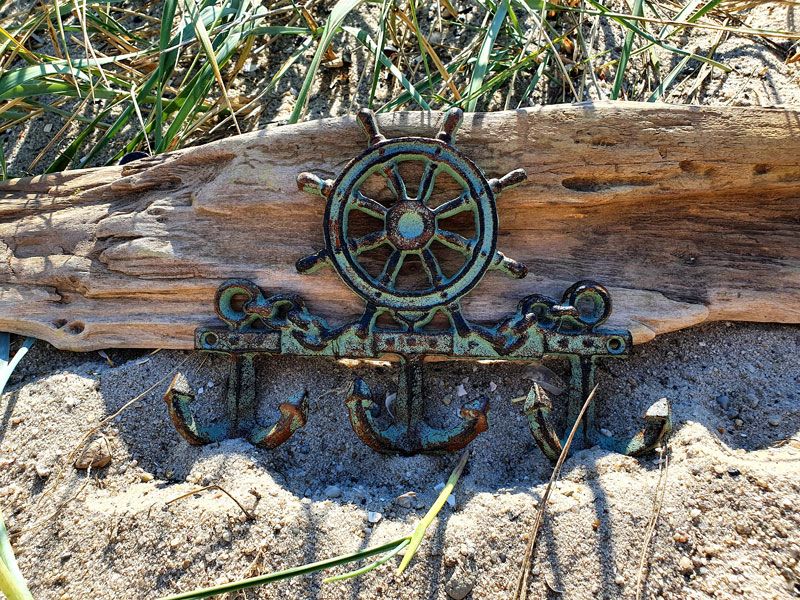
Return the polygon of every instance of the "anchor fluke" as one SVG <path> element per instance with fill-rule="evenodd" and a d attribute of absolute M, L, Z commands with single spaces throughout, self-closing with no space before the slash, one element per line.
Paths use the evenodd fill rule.
<path fill-rule="evenodd" d="M 255 424 L 248 438 L 251 443 L 265 449 L 273 449 L 288 440 L 294 432 L 306 425 L 308 413 L 307 391 L 303 390 L 287 401 L 280 404 L 279 409 L 281 415 L 278 421 L 270 428 Z"/>
<path fill-rule="evenodd" d="M 537 444 L 543 453 L 552 461 L 557 460 L 562 451 L 562 445 L 559 437 L 550 419 L 552 408 L 552 402 L 549 397 L 539 385 L 535 382 L 528 394 L 523 409 L 528 421 L 531 432 Z"/>
<path fill-rule="evenodd" d="M 173 378 L 164 395 L 169 415 L 177 431 L 192 445 L 203 445 L 238 436 L 247 438 L 253 444 L 266 449 L 275 449 L 306 423 L 308 410 L 306 390 L 279 405 L 280 416 L 277 422 L 270 427 L 261 426 L 256 418 L 255 385 L 255 371 L 252 355 L 240 355 L 232 354 L 229 370 L 227 396 L 228 419 L 226 423 L 207 426 L 203 426 L 196 417 L 194 407 L 195 395 L 184 375 L 179 373 Z"/>
<path fill-rule="evenodd" d="M 451 428 L 434 428 L 424 421 L 424 400 L 421 396 L 422 384 L 421 358 L 413 358 L 409 360 L 404 359 L 395 404 L 395 415 L 389 415 L 394 421 L 386 426 L 379 425 L 377 419 L 381 413 L 380 403 L 375 401 L 367 384 L 361 379 L 356 379 L 349 390 L 345 402 L 348 409 L 351 424 L 356 434 L 370 447 L 384 453 L 395 453 L 407 456 L 423 453 L 436 453 L 453 451 L 463 448 L 478 435 L 488 429 L 488 417 L 489 403 L 487 398 L 483 397 L 467 402 L 460 410 L 461 422 Z"/>
<path fill-rule="evenodd" d="M 662 398 L 650 406 L 644 416 L 645 423 L 643 428 L 629 439 L 619 439 L 602 435 L 596 432 L 592 435 L 593 441 L 605 449 L 630 456 L 637 457 L 648 453 L 654 450 L 672 430 L 673 425 L 670 405 L 667 398 Z"/>
<path fill-rule="evenodd" d="M 381 412 L 380 405 L 373 400 L 371 390 L 366 382 L 358 377 L 351 385 L 345 399 L 345 406 L 347 407 L 352 428 L 361 440 L 371 448 L 382 453 L 404 453 L 402 448 L 397 445 L 403 433 L 403 428 L 398 424 L 382 428 L 378 423 L 376 418 Z"/>
<path fill-rule="evenodd" d="M 428 453 L 450 452 L 459 450 L 465 447 L 476 437 L 488 429 L 488 420 L 489 402 L 487 398 L 483 397 L 467 402 L 462 407 L 460 413 L 462 420 L 458 425 L 447 429 L 435 429 L 423 422 L 421 436 L 423 447 L 421 451 Z"/>
<path fill-rule="evenodd" d="M 205 427 L 199 424 L 195 416 L 192 405 L 195 399 L 195 394 L 191 389 L 187 380 L 183 374 L 179 373 L 174 376 L 163 397 L 168 409 L 168 413 L 177 431 L 189 444 L 198 446 L 220 441 L 228 435 L 228 427 L 224 425 Z"/>

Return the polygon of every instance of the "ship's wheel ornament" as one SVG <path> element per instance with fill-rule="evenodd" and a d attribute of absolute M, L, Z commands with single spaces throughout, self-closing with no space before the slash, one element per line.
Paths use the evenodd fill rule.
<path fill-rule="evenodd" d="M 364 313 L 350 323 L 333 328 L 321 317 L 311 314 L 300 297 L 291 293 L 268 296 L 250 280 L 227 280 L 218 290 L 214 308 L 227 327 L 199 328 L 196 332 L 196 348 L 232 356 L 228 395 L 230 422 L 215 426 L 201 426 L 190 409 L 193 397 L 184 380 L 177 378 L 165 396 L 173 422 L 189 443 L 200 444 L 242 434 L 261 447 L 274 448 L 306 423 L 307 411 L 304 391 L 280 405 L 281 418 L 268 428 L 255 421 L 255 356 L 280 354 L 342 358 L 377 358 L 388 354 L 399 356 L 401 372 L 391 415 L 362 379 L 354 380 L 345 401 L 353 429 L 366 444 L 379 451 L 406 455 L 460 449 L 488 428 L 488 401 L 484 396 L 468 401 L 460 410 L 461 421 L 450 427 L 435 427 L 427 422 L 423 389 L 423 362 L 426 355 L 479 359 L 501 359 L 533 362 L 549 356 L 566 359 L 571 373 L 568 396 L 570 425 L 593 386 L 597 358 L 628 355 L 631 344 L 630 332 L 601 328 L 612 310 L 608 290 L 592 281 L 581 281 L 567 289 L 559 302 L 536 294 L 522 299 L 515 312 L 491 326 L 470 322 L 462 313 L 460 299 L 471 291 L 490 269 L 514 278 L 525 277 L 528 268 L 497 250 L 498 219 L 496 197 L 505 189 L 525 182 L 525 172 L 518 168 L 499 178 L 487 179 L 480 168 L 455 147 L 455 135 L 462 118 L 461 109 L 448 110 L 436 137 L 385 138 L 372 112 L 364 109 L 357 115 L 369 141 L 366 150 L 348 163 L 335 181 L 307 173 L 297 177 L 299 189 L 321 196 L 326 202 L 323 220 L 325 247 L 297 261 L 297 271 L 310 274 L 328 266 L 365 302 Z M 645 428 L 629 440 L 617 440 L 597 434 L 592 405 L 582 422 L 580 440 L 634 456 L 654 448 L 671 427 L 669 405 L 660 401 L 647 412 Z M 562 450 L 560 438 L 550 421 L 551 401 L 535 384 L 523 408 L 535 439 L 544 453 L 554 460 Z"/>

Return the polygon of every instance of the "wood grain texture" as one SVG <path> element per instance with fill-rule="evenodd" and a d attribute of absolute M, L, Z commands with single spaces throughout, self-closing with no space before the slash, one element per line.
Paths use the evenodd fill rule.
<path fill-rule="evenodd" d="M 615 301 L 612 323 L 632 329 L 636 343 L 659 334 L 715 319 L 800 323 L 800 110 L 691 107 L 632 103 L 596 103 L 467 115 L 456 144 L 492 177 L 522 166 L 530 177 L 526 184 L 504 193 L 498 202 L 500 221 L 499 250 L 529 265 L 531 275 L 518 282 L 490 273 L 463 302 L 467 318 L 491 320 L 513 311 L 517 299 L 534 292 L 557 296 L 576 279 L 593 278 L 609 286 Z M 250 277 L 268 291 L 300 291 L 314 311 L 338 319 L 361 313 L 362 304 L 329 269 L 309 276 L 296 274 L 294 261 L 321 248 L 324 201 L 298 192 L 294 177 L 302 170 L 333 178 L 366 144 L 353 118 L 335 118 L 265 130 L 117 167 L 108 167 L 9 181 L 0 187 L 0 330 L 37 336 L 62 349 L 87 350 L 108 347 L 192 348 L 194 327 L 215 322 L 211 303 L 218 283 L 229 277 Z M 386 136 L 434 134 L 442 114 L 403 112 L 378 117 Z"/>

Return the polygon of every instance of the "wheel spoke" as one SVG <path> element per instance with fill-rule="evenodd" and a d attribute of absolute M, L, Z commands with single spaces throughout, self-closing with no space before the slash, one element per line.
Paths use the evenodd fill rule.
<path fill-rule="evenodd" d="M 468 240 L 459 234 L 446 230 L 439 230 L 436 236 L 437 240 L 446 246 L 461 253 L 466 256 L 470 255 L 473 251 L 475 243 L 474 241 Z"/>
<path fill-rule="evenodd" d="M 435 286 L 441 285 L 444 281 L 444 276 L 441 270 L 438 260 L 430 249 L 426 248 L 421 252 L 422 263 L 431 284 Z"/>
<path fill-rule="evenodd" d="M 373 199 L 366 196 L 361 191 L 355 191 L 351 197 L 351 206 L 352 208 L 377 219 L 384 219 L 387 211 L 387 208 Z"/>
<path fill-rule="evenodd" d="M 434 163 L 432 161 L 426 160 L 424 166 L 417 194 L 417 200 L 423 203 L 427 203 L 435 187 L 435 182 L 438 171 L 438 166 Z"/>
<path fill-rule="evenodd" d="M 394 284 L 404 261 L 405 253 L 399 250 L 394 250 L 387 261 L 381 274 L 378 279 L 379 283 L 385 285 Z"/>
<path fill-rule="evenodd" d="M 358 238 L 351 238 L 348 243 L 350 252 L 357 256 L 365 252 L 378 247 L 387 242 L 387 236 L 385 230 L 382 229 Z"/>
<path fill-rule="evenodd" d="M 407 197 L 407 193 L 405 184 L 401 175 L 397 164 L 393 162 L 384 168 L 383 174 L 387 179 L 388 184 L 398 201 L 404 201 Z"/>
<path fill-rule="evenodd" d="M 459 196 L 442 204 L 434 209 L 437 219 L 445 219 L 465 211 L 472 209 L 473 202 L 469 192 L 465 191 Z"/>

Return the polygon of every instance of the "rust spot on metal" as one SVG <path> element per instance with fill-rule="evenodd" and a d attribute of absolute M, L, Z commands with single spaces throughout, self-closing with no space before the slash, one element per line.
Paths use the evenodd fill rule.
<path fill-rule="evenodd" d="M 400 355 L 398 388 L 389 425 L 377 417 L 385 405 L 361 378 L 354 381 L 344 402 L 354 431 L 368 446 L 379 451 L 406 455 L 452 451 L 463 447 L 488 427 L 489 402 L 484 396 L 467 402 L 460 410 L 461 421 L 451 428 L 434 428 L 426 422 L 426 402 L 422 392 L 425 354 L 471 359 L 501 359 L 531 362 L 552 356 L 569 362 L 568 416 L 573 422 L 593 385 L 597 360 L 627 355 L 632 342 L 629 331 L 603 328 L 612 308 L 610 293 L 597 282 L 580 281 L 566 289 L 559 301 L 535 293 L 521 300 L 513 313 L 489 326 L 471 322 L 462 313 L 460 299 L 477 286 L 489 269 L 516 279 L 527 276 L 528 268 L 497 250 L 499 223 L 495 199 L 503 190 L 524 183 L 526 176 L 521 168 L 492 180 L 455 148 L 455 136 L 463 114 L 457 108 L 447 112 L 441 130 L 433 137 L 384 138 L 372 113 L 363 109 L 357 116 L 370 142 L 362 154 L 350 161 L 334 182 L 306 172 L 297 176 L 300 189 L 327 199 L 322 226 L 326 247 L 297 261 L 297 271 L 310 274 L 323 267 L 333 267 L 343 282 L 366 302 L 363 314 L 349 323 L 332 328 L 323 317 L 311 313 L 297 294 L 266 294 L 250 280 L 234 279 L 222 283 L 215 298 L 215 311 L 227 327 L 201 328 L 196 331 L 196 347 L 231 357 L 228 396 L 231 419 L 227 426 L 204 428 L 195 421 L 191 408 L 192 394 L 175 379 L 164 397 L 177 430 L 193 445 L 241 434 L 263 448 L 275 448 L 306 423 L 307 407 L 304 392 L 279 405 L 280 419 L 268 428 L 255 421 L 255 357 L 263 355 L 323 356 L 333 358 L 377 358 L 386 352 Z M 581 428 L 581 439 L 636 456 L 653 448 L 671 427 L 669 405 L 657 403 L 648 413 L 644 430 L 629 440 L 600 439 L 595 427 L 593 403 Z M 523 408 L 536 441 L 546 455 L 556 459 L 562 445 L 550 419 L 552 404 L 536 384 Z M 437 177 L 444 172 L 459 186 L 452 199 L 432 202 Z M 362 184 L 376 176 L 383 177 L 390 201 L 373 199 Z M 474 225 L 474 231 L 463 235 L 449 229 L 449 218 L 461 214 Z M 446 274 L 438 249 L 442 245 L 462 258 Z M 377 248 L 385 253 L 380 270 L 370 269 L 366 257 Z M 420 277 L 412 284 L 400 277 L 411 258 Z M 407 181 L 408 164 L 420 179 Z M 358 213 L 362 226 L 355 227 L 350 215 Z M 382 326 L 382 315 L 396 325 Z"/>

